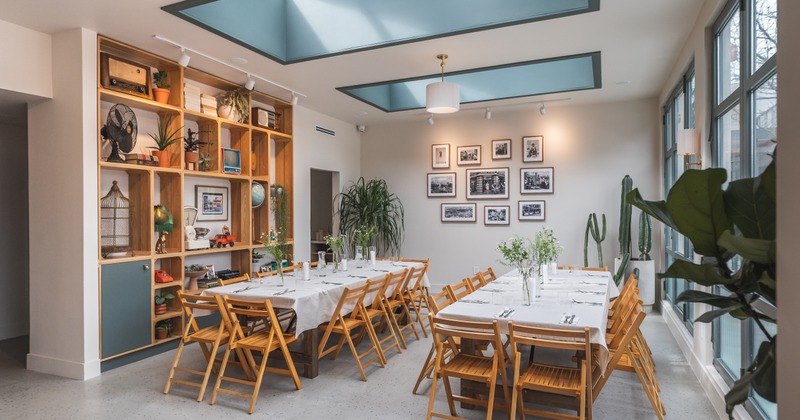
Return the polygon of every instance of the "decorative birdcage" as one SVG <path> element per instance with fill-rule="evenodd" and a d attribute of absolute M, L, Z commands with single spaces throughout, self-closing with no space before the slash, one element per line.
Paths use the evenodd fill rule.
<path fill-rule="evenodd" d="M 101 212 L 100 216 L 101 220 L 101 253 L 104 258 L 113 258 L 122 257 L 130 255 L 132 250 L 131 241 L 131 220 L 130 201 L 121 192 L 115 179 L 108 194 L 101 199 Z"/>

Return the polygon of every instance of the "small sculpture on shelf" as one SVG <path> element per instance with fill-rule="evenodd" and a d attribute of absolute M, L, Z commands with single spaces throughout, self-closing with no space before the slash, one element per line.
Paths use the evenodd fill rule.
<path fill-rule="evenodd" d="M 156 244 L 155 249 L 157 254 L 163 254 L 167 253 L 166 244 L 167 246 L 167 233 L 172 231 L 174 225 L 173 222 L 173 215 L 167 210 L 166 206 L 160 204 L 155 206 L 154 207 L 154 221 L 155 231 L 159 233 L 159 238 Z"/>
<path fill-rule="evenodd" d="M 232 248 L 236 239 L 235 235 L 231 235 L 230 230 L 227 225 L 224 225 L 222 229 L 223 234 L 217 234 L 214 238 L 210 239 L 210 246 L 220 248 L 230 245 Z"/>

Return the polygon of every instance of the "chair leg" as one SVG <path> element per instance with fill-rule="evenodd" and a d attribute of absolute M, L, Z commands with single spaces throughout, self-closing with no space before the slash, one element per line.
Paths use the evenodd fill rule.
<path fill-rule="evenodd" d="M 429 375 L 433 368 L 432 361 L 434 354 L 435 350 L 435 346 L 433 344 L 428 354 L 423 366 L 421 370 L 418 378 L 412 391 L 412 394 L 416 394 L 421 383 L 424 378 Z"/>
<path fill-rule="evenodd" d="M 366 382 L 367 380 L 359 355 L 355 346 L 350 336 L 349 331 L 345 329 L 343 332 L 343 337 L 348 343 L 351 349 L 354 358 L 359 369 L 362 380 Z"/>
<path fill-rule="evenodd" d="M 254 388 L 253 392 L 251 396 L 251 400 L 248 412 L 248 414 L 252 414 L 254 410 L 256 403 L 259 391 L 262 383 L 263 377 L 267 364 L 269 352 L 265 352 L 262 356 L 262 361 L 257 374 L 256 380 L 254 384 Z"/>
<path fill-rule="evenodd" d="M 212 348 L 210 356 L 200 389 L 197 400 L 199 402 L 203 400 L 204 394 L 213 369 L 215 368 L 215 362 L 216 354 L 218 350 L 219 346 L 219 342 L 215 342 Z"/>
<path fill-rule="evenodd" d="M 447 400 L 451 415 L 456 417 L 457 413 L 453 398 L 453 394 L 450 382 L 449 377 L 443 374 L 441 374 L 445 390 Z"/>
<path fill-rule="evenodd" d="M 286 346 L 282 346 L 281 349 L 282 352 L 289 371 L 295 384 L 297 390 L 302 390 L 302 385 L 294 365 L 293 360 L 289 351 Z"/>
<path fill-rule="evenodd" d="M 426 419 L 430 420 L 432 415 L 435 402 L 435 398 L 438 378 L 439 375 L 440 357 L 437 355 L 434 362 L 434 368 L 432 378 L 431 393 L 430 391 L 429 401 Z"/>
<path fill-rule="evenodd" d="M 171 366 L 167 381 L 165 388 L 163 392 L 164 394 L 168 394 L 170 389 L 171 384 L 174 377 L 175 370 L 178 365 L 182 352 L 184 346 L 184 342 L 185 341 L 181 340 L 175 355 L 172 366 Z"/>
<path fill-rule="evenodd" d="M 408 349 L 403 332 L 398 323 L 395 315 L 394 312 L 390 311 L 390 317 L 389 322 L 391 325 L 390 324 L 390 328 L 394 328 L 397 332 L 398 336 L 399 336 L 401 345 L 402 345 L 403 349 Z"/>
<path fill-rule="evenodd" d="M 493 361 L 493 371 L 488 384 L 489 388 L 489 393 L 487 403 L 487 413 L 486 420 L 491 420 L 492 419 L 496 386 L 498 366 L 496 357 Z"/>
<path fill-rule="evenodd" d="M 210 405 L 214 405 L 216 400 L 217 395 L 222 383 L 229 358 L 232 349 L 230 345 L 226 348 L 223 359 L 212 394 Z M 244 363 L 244 361 L 241 362 Z"/>

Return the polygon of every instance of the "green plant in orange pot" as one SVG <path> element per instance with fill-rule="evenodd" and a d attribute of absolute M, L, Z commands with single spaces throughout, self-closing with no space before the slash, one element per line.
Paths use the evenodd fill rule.
<path fill-rule="evenodd" d="M 182 139 L 181 134 L 183 127 L 172 130 L 169 128 L 172 121 L 173 116 L 167 116 L 164 120 L 159 115 L 158 122 L 158 131 L 156 134 L 148 133 L 155 143 L 155 146 L 150 146 L 151 149 L 155 149 L 152 153 L 159 158 L 159 167 L 170 167 L 171 158 L 170 156 L 169 147 Z"/>

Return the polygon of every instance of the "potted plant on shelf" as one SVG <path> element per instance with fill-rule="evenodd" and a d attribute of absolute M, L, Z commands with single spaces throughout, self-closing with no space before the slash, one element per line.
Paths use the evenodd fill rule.
<path fill-rule="evenodd" d="M 168 338 L 171 336 L 174 329 L 174 326 L 171 319 L 166 319 L 160 321 L 156 323 L 155 328 L 156 339 L 161 340 Z"/>
<path fill-rule="evenodd" d="M 241 123 L 246 123 L 249 119 L 250 110 L 249 99 L 249 91 L 241 87 L 225 92 L 224 92 L 217 97 L 218 115 L 219 117 L 231 119 Z"/>
<path fill-rule="evenodd" d="M 155 296 L 154 301 L 154 311 L 155 315 L 164 315 L 167 311 L 167 305 L 169 301 L 175 298 L 175 295 L 170 292 L 163 292 Z"/>
<path fill-rule="evenodd" d="M 402 203 L 397 195 L 391 193 L 385 180 L 374 179 L 367 182 L 362 176 L 358 181 L 352 183 L 336 196 L 338 203 L 338 213 L 340 220 L 340 230 L 341 234 L 353 237 L 355 230 L 363 226 L 372 226 L 375 230 L 374 240 L 376 247 L 381 248 L 384 252 L 399 253 L 402 243 L 404 228 L 404 211 Z"/>
<path fill-rule="evenodd" d="M 162 70 L 160 70 L 153 74 L 154 83 L 156 87 L 153 89 L 154 97 L 156 101 L 164 104 L 168 103 L 170 94 L 170 89 L 171 85 L 167 83 L 168 73 Z"/>
<path fill-rule="evenodd" d="M 189 127 L 187 137 L 184 137 L 184 144 L 186 169 L 190 169 L 194 170 L 198 169 L 198 164 L 200 156 L 198 151 L 200 145 L 208 144 L 208 142 L 200 141 L 199 138 L 199 132 L 195 132 Z M 208 155 L 209 159 L 210 155 Z"/>
<path fill-rule="evenodd" d="M 170 167 L 170 154 L 167 149 L 173 144 L 177 142 L 181 139 L 180 133 L 182 132 L 183 126 L 174 130 L 169 129 L 173 116 L 167 116 L 164 120 L 159 115 L 158 122 L 158 131 L 156 134 L 150 133 L 150 137 L 154 140 L 156 146 L 151 146 L 148 148 L 155 149 L 152 153 L 159 158 L 159 167 Z"/>

